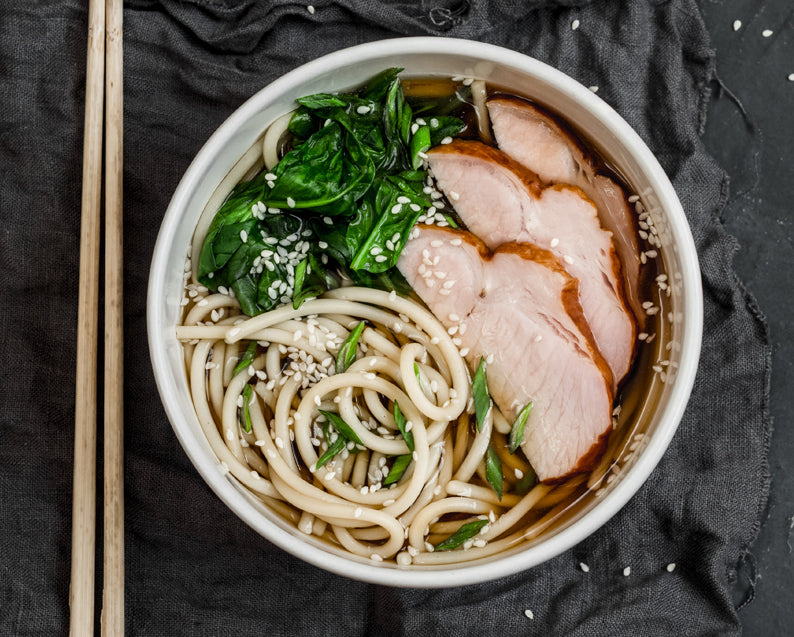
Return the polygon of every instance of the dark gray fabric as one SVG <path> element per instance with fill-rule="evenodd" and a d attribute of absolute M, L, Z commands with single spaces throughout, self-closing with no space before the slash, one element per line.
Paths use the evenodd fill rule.
<path fill-rule="evenodd" d="M 695 2 L 637 0 L 549 2 L 434 0 L 387 2 L 315 1 L 315 14 L 293 2 L 132 0 L 125 10 L 125 317 L 127 628 L 130 635 L 638 635 L 728 635 L 740 632 L 735 608 L 747 591 L 739 570 L 747 547 L 756 534 L 768 487 L 766 452 L 770 427 L 765 413 L 770 349 L 764 319 L 731 270 L 734 241 L 724 233 L 719 217 L 727 195 L 727 177 L 704 150 L 700 141 L 714 57 Z M 274 548 L 233 516 L 204 485 L 176 441 L 157 398 L 145 342 L 145 294 L 149 260 L 162 215 L 183 171 L 207 137 L 243 100 L 287 70 L 327 52 L 377 38 L 428 34 L 469 38 L 500 44 L 539 58 L 592 86 L 629 121 L 657 154 L 682 199 L 702 261 L 706 325 L 700 372 L 687 413 L 667 455 L 639 494 L 599 532 L 569 552 L 536 569 L 485 585 L 436 591 L 396 590 L 362 584 L 324 573 Z M 6 3 L 0 21 L 0 160 L 1 360 L 6 372 L 0 391 L 0 635 L 52 635 L 67 634 L 74 373 L 85 50 L 86 2 Z"/>

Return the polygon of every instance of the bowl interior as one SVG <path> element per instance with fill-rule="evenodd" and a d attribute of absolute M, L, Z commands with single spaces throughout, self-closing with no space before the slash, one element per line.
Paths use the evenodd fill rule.
<path fill-rule="evenodd" d="M 697 257 L 686 219 L 670 182 L 646 146 L 628 125 L 601 99 L 567 76 L 535 60 L 501 48 L 473 42 L 436 38 L 403 38 L 358 46 L 320 58 L 278 79 L 246 102 L 216 131 L 192 163 L 176 191 L 162 223 L 153 258 L 148 293 L 148 324 L 150 351 L 156 379 L 166 412 L 180 443 L 206 482 L 238 516 L 273 543 L 313 564 L 355 579 L 398 586 L 439 587 L 480 582 L 532 567 L 573 546 L 608 520 L 636 491 L 650 474 L 672 438 L 689 396 L 698 359 L 702 325 L 702 304 Z M 466 564 L 434 569 L 388 567 L 338 554 L 292 528 L 256 500 L 230 476 L 219 472 L 219 463 L 202 434 L 189 393 L 183 354 L 174 329 L 181 315 L 186 255 L 200 214 L 222 180 L 274 119 L 293 108 L 295 98 L 316 92 L 331 92 L 355 88 L 380 70 L 400 65 L 407 76 L 472 76 L 532 98 L 560 114 L 594 144 L 640 196 L 659 230 L 666 270 L 671 288 L 667 344 L 669 371 L 647 410 L 643 449 L 598 499 L 593 501 L 535 544 L 523 545 L 512 552 Z"/>

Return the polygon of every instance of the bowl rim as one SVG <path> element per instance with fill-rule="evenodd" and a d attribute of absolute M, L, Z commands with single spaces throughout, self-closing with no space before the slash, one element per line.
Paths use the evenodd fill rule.
<path fill-rule="evenodd" d="M 600 528 L 624 506 L 650 476 L 676 432 L 694 384 L 702 340 L 703 306 L 698 257 L 686 216 L 671 183 L 657 159 L 631 126 L 607 103 L 573 78 L 545 63 L 521 53 L 487 43 L 443 37 L 406 37 L 375 41 L 338 50 L 300 66 L 271 82 L 244 102 L 213 133 L 195 157 L 176 188 L 162 221 L 151 260 L 147 296 L 147 325 L 149 349 L 155 380 L 166 415 L 181 445 L 199 474 L 226 506 L 263 537 L 294 556 L 332 573 L 369 583 L 401 587 L 439 588 L 481 583 L 530 569 L 568 550 Z M 501 64 L 554 86 L 556 91 L 586 107 L 611 131 L 640 165 L 654 189 L 676 243 L 682 274 L 684 330 L 679 371 L 668 400 L 668 405 L 646 447 L 625 477 L 582 517 L 540 543 L 517 553 L 481 562 L 428 569 L 386 568 L 345 558 L 303 541 L 263 516 L 236 486 L 217 471 L 217 457 L 213 465 L 173 396 L 179 390 L 177 379 L 170 373 L 166 353 L 165 283 L 168 253 L 193 190 L 213 164 L 219 152 L 241 126 L 276 97 L 318 76 L 352 63 L 420 51 L 428 55 L 446 55 L 460 50 L 459 56 Z"/>

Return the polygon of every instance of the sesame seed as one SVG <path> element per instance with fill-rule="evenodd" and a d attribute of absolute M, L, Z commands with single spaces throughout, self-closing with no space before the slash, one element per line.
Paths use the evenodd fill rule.
<path fill-rule="evenodd" d="M 765 38 L 767 38 L 773 35 L 773 31 L 769 29 L 764 29 L 766 30 L 762 31 L 762 36 Z"/>
<path fill-rule="evenodd" d="M 524 612 L 524 614 L 527 618 L 532 619 L 534 619 L 534 615 L 532 610 L 528 609 L 527 608 Z"/>
<path fill-rule="evenodd" d="M 672 572 L 675 570 L 676 566 L 676 564 L 674 563 L 669 563 L 666 568 L 667 572 Z"/>
<path fill-rule="evenodd" d="M 440 143 L 443 145 L 445 145 L 450 143 L 453 141 L 452 137 L 448 136 L 444 138 L 443 138 Z"/>
<path fill-rule="evenodd" d="M 586 573 L 590 570 L 588 565 L 583 562 L 580 562 L 579 566 L 582 571 Z"/>
<path fill-rule="evenodd" d="M 459 200 L 460 194 L 455 191 L 449 191 L 449 198 L 455 201 Z"/>
<path fill-rule="evenodd" d="M 356 110 L 358 114 L 366 114 L 370 112 L 370 107 L 366 105 L 359 105 Z"/>
<path fill-rule="evenodd" d="M 568 255 L 563 256 L 563 258 L 564 261 L 569 264 L 573 264 L 574 263 L 574 259 L 570 256 Z"/>
<path fill-rule="evenodd" d="M 742 26 L 742 21 L 737 19 L 738 20 L 734 20 L 733 25 L 732 24 L 733 28 L 734 31 L 738 31 Z"/>
<path fill-rule="evenodd" d="M 598 86 L 591 86 L 587 88 L 594 93 L 598 92 L 599 88 Z"/>
<path fill-rule="evenodd" d="M 555 237 L 556 238 L 552 238 L 550 242 L 550 247 L 552 248 L 556 247 L 559 243 L 559 239 Z"/>
<path fill-rule="evenodd" d="M 449 289 L 445 289 L 443 288 L 439 290 L 439 294 L 443 296 L 447 296 L 451 294 L 451 292 Z M 432 283 L 432 279 L 431 281 L 428 283 Z"/>
<path fill-rule="evenodd" d="M 623 575 L 624 577 L 628 577 L 631 573 L 631 568 L 632 567 L 628 566 L 623 569 Z"/>
<path fill-rule="evenodd" d="M 794 82 L 794 73 L 790 73 L 787 78 L 789 82 L 790 81 Z"/>
<path fill-rule="evenodd" d="M 294 208 L 296 204 L 295 203 L 294 199 L 290 197 L 287 197 L 286 201 L 287 205 L 291 208 Z"/>
<path fill-rule="evenodd" d="M 571 24 L 571 30 L 575 30 L 574 31 L 578 29 L 580 25 L 580 21 L 578 19 L 574 19 L 572 23 Z"/>

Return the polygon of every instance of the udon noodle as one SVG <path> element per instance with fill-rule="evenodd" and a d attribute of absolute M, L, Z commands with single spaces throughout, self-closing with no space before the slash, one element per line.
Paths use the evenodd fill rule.
<path fill-rule="evenodd" d="M 583 499 L 597 497 L 603 487 L 642 446 L 642 433 L 637 433 L 638 417 L 654 391 L 646 387 L 615 411 L 614 431 L 598 468 L 555 485 L 536 484 L 524 455 L 506 451 L 510 425 L 494 405 L 478 428 L 475 423 L 471 373 L 449 331 L 419 302 L 390 292 L 347 285 L 305 302 L 296 310 L 289 304 L 251 318 L 243 315 L 233 294 L 211 293 L 196 280 L 195 267 L 187 269 L 185 317 L 176 332 L 184 347 L 191 393 L 200 426 L 219 462 L 219 467 L 290 525 L 335 550 L 359 558 L 399 565 L 441 565 L 487 557 L 529 542 L 570 514 Z M 257 143 L 207 206 L 214 209 L 236 182 L 262 165 L 262 145 Z M 366 322 L 355 349 L 354 361 L 345 370 L 336 368 L 340 349 L 362 320 Z M 488 484 L 488 451 L 497 454 L 504 475 L 501 499 Z M 339 432 L 327 422 L 332 411 L 351 428 L 340 447 Z M 192 252 L 195 256 L 208 222 L 200 221 Z M 442 543 L 464 527 L 470 531 L 451 547 Z M 271 168 L 275 150 L 265 144 L 265 164 Z M 397 412 L 405 419 L 401 430 Z M 329 448 L 339 449 L 331 458 Z"/>

